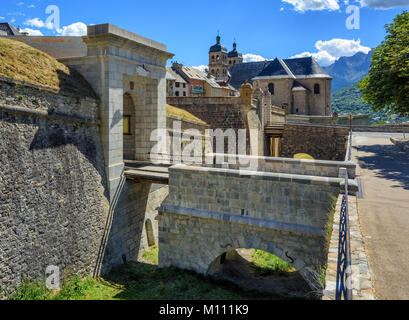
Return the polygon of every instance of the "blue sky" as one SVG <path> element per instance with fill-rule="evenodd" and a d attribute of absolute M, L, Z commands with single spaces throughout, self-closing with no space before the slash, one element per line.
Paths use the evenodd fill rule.
<path fill-rule="evenodd" d="M 391 22 L 394 16 L 409 8 L 409 0 L 228 0 L 208 0 L 204 1 L 180 0 L 175 1 L 155 0 L 148 1 L 130 0 L 67 0 L 4 0 L 0 9 L 0 22 L 7 21 L 33 34 L 54 35 L 82 35 L 85 31 L 85 25 L 109 22 L 123 28 L 166 44 L 169 51 L 175 54 L 174 59 L 186 65 L 195 66 L 207 64 L 209 47 L 215 43 L 215 38 L 219 29 L 223 44 L 231 51 L 234 38 L 237 42 L 239 51 L 246 55 L 246 62 L 264 58 L 271 59 L 276 57 L 285 58 L 312 54 L 323 65 L 327 65 L 341 56 L 348 56 L 360 51 L 366 52 L 380 43 L 385 36 L 384 25 Z M 349 16 L 345 11 L 350 4 L 358 7 L 360 16 L 360 29 L 349 30 L 346 26 L 346 21 Z M 54 25 L 46 25 L 47 18 L 46 9 L 50 5 L 58 6 L 60 13 L 60 25 L 57 30 Z"/>

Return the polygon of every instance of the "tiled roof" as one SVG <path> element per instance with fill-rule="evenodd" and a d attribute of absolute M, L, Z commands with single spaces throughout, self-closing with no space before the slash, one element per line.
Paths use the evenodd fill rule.
<path fill-rule="evenodd" d="M 182 67 L 182 72 L 190 79 L 194 79 L 199 80 L 206 81 L 207 78 L 206 73 L 203 72 L 195 68 L 191 67 Z"/>
<path fill-rule="evenodd" d="M 229 70 L 231 77 L 229 84 L 232 85 L 235 89 L 239 90 L 241 85 L 247 80 L 252 84 L 252 79 L 258 75 L 263 70 L 265 66 L 268 62 L 263 61 L 261 62 L 254 62 L 242 63 L 234 64 Z"/>
<path fill-rule="evenodd" d="M 176 82 L 183 83 L 187 83 L 183 78 L 170 67 L 167 67 L 166 70 L 167 70 L 166 79 L 169 80 L 175 80 Z"/>
<path fill-rule="evenodd" d="M 326 76 L 330 77 L 324 69 L 311 57 L 304 57 L 306 58 L 285 59 L 284 62 L 295 76 L 318 76 L 316 75 Z"/>
<path fill-rule="evenodd" d="M 297 81 L 294 81 L 292 89 L 292 91 L 310 91 L 310 90 Z"/>
<path fill-rule="evenodd" d="M 241 63 L 233 65 L 230 71 L 231 75 L 230 84 L 237 89 L 247 80 L 251 83 L 253 79 L 264 78 L 268 79 L 271 78 L 291 78 L 295 79 L 312 78 L 326 78 L 331 79 L 331 76 L 311 57 L 307 57 L 303 58 L 287 59 L 282 60 L 277 58 L 271 61 Z"/>

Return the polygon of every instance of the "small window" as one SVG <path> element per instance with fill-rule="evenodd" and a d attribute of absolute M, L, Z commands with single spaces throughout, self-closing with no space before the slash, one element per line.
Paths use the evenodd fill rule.
<path fill-rule="evenodd" d="M 186 92 L 183 92 L 183 96 L 187 97 L 186 96 Z"/>
<path fill-rule="evenodd" d="M 180 87 L 180 83 L 178 82 L 177 81 L 175 86 L 178 88 Z"/>
<path fill-rule="evenodd" d="M 184 88 L 186 88 L 186 84 L 184 82 L 183 87 Z"/>
<path fill-rule="evenodd" d="M 179 95 L 179 91 L 176 91 L 175 93 L 175 97 L 176 95 L 178 98 Z"/>
<path fill-rule="evenodd" d="M 220 59 L 220 58 L 217 54 L 216 59 L 218 62 Z"/>
<path fill-rule="evenodd" d="M 314 87 L 314 94 L 320 94 L 320 85 L 319 84 L 315 84 Z"/>
<path fill-rule="evenodd" d="M 130 123 L 131 116 L 123 116 L 123 134 L 127 135 L 131 135 L 131 130 L 130 126 L 131 122 Z"/>
<path fill-rule="evenodd" d="M 269 83 L 268 88 L 269 91 L 271 95 L 274 95 L 275 89 L 275 87 L 273 83 Z"/>

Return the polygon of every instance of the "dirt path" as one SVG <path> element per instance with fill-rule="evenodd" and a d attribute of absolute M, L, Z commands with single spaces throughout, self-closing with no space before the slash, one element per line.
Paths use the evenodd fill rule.
<path fill-rule="evenodd" d="M 391 135 L 386 134 L 358 133 L 354 135 L 354 150 L 353 154 L 359 164 L 359 173 L 363 183 L 364 198 L 358 200 L 359 215 L 369 259 L 370 268 L 374 276 L 374 283 L 377 299 L 409 299 L 409 170 L 409 157 L 398 150 L 390 141 Z"/>

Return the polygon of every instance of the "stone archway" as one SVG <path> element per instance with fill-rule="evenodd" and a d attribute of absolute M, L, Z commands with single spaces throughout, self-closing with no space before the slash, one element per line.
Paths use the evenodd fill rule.
<path fill-rule="evenodd" d="M 147 243 L 149 247 L 153 246 L 157 243 L 155 243 L 155 239 L 153 230 L 153 226 L 151 220 L 149 219 L 148 218 L 145 222 L 145 227 Z"/>
<path fill-rule="evenodd" d="M 234 250 L 228 251 L 217 257 L 211 264 L 206 274 L 209 276 L 218 280 L 227 280 L 247 289 L 273 293 L 280 295 L 284 294 L 290 296 L 303 298 L 308 297 L 316 297 L 315 290 L 311 290 L 311 286 L 297 269 L 288 262 L 264 250 L 241 248 Z"/>

